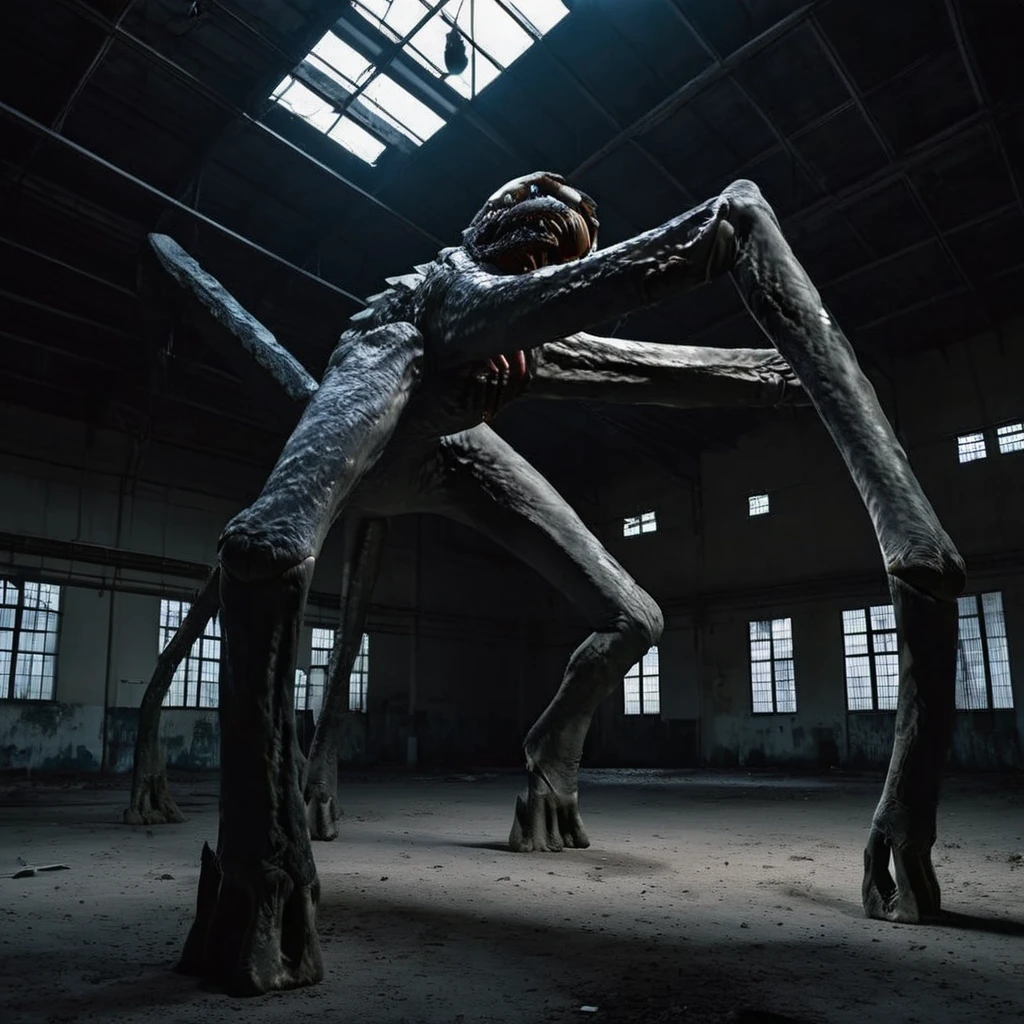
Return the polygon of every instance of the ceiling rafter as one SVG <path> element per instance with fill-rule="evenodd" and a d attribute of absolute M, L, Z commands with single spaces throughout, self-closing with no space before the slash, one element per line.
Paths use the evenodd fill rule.
<path fill-rule="evenodd" d="M 810 26 L 818 45 L 853 102 L 862 118 L 885 155 L 890 166 L 895 165 L 898 159 L 894 148 L 869 110 L 853 78 L 815 17 L 811 17 Z M 909 192 L 918 211 L 938 241 L 946 258 L 964 287 L 976 292 L 976 286 L 964 269 L 950 246 L 946 237 L 921 195 L 912 177 L 904 170 L 900 177 Z"/>
<path fill-rule="evenodd" d="M 1024 215 L 1024 187 L 1020 173 L 1010 158 L 998 126 L 991 112 L 991 102 L 978 71 L 975 58 L 963 24 L 959 0 L 944 0 L 947 14 L 965 72 L 969 80 L 977 103 L 987 114 L 987 125 L 1009 178 L 1018 207 Z"/>

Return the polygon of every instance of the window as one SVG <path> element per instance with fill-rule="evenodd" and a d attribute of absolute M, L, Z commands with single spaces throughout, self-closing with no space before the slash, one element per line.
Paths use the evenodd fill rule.
<path fill-rule="evenodd" d="M 957 439 L 959 463 L 963 463 L 986 458 L 987 452 L 984 434 L 979 432 L 959 436 Z"/>
<path fill-rule="evenodd" d="M 186 658 L 178 665 L 163 703 L 164 707 L 189 707 L 214 708 L 218 706 L 221 653 L 221 631 L 218 613 L 208 621 L 201 636 L 194 643 Z M 158 648 L 162 653 L 190 609 L 190 602 L 161 599 Z"/>
<path fill-rule="evenodd" d="M 1007 454 L 1018 451 L 1024 450 L 1024 424 L 1018 422 L 996 428 L 996 437 L 1000 454 Z"/>
<path fill-rule="evenodd" d="M 898 645 L 894 607 L 889 604 L 860 609 L 845 610 L 842 614 L 845 652 L 845 666 L 848 710 L 894 710 L 897 705 L 899 680 Z"/>
<path fill-rule="evenodd" d="M 638 536 L 642 534 L 657 532 L 656 512 L 648 511 L 632 517 L 626 517 L 623 521 L 623 536 L 628 537 Z"/>
<path fill-rule="evenodd" d="M 751 517 L 768 514 L 770 510 L 769 496 L 766 494 L 750 495 L 748 499 L 749 515 Z"/>
<path fill-rule="evenodd" d="M 60 610 L 60 586 L 36 582 L 15 583 L 0 578 L 0 698 L 20 700 L 53 700 L 55 694 L 56 659 Z"/>
<path fill-rule="evenodd" d="M 795 683 L 791 617 L 771 620 L 751 621 L 750 626 L 750 644 L 752 701 L 754 713 L 796 713 Z"/>
<path fill-rule="evenodd" d="M 408 150 L 422 144 L 443 126 L 446 119 L 387 72 L 397 44 L 398 51 L 425 71 L 442 100 L 437 106 L 450 114 L 460 99 L 472 99 L 569 12 L 561 0 L 474 0 L 466 7 L 461 0 L 352 0 L 351 6 L 358 18 L 342 19 L 316 44 L 300 65 L 277 86 L 270 99 L 295 114 L 370 165 L 389 147 Z M 449 75 L 445 59 L 446 42 L 456 24 L 469 61 L 464 72 Z"/>
<path fill-rule="evenodd" d="M 1013 709 L 1013 698 L 1005 624 L 1001 592 L 958 597 L 959 615 L 959 631 L 956 688 L 956 708 L 960 710 Z"/>
<path fill-rule="evenodd" d="M 335 630 L 321 627 L 313 627 L 312 632 L 310 667 L 307 680 L 301 689 L 297 686 L 295 693 L 297 710 L 312 710 L 315 717 L 319 717 L 325 691 L 328 669 L 335 636 Z"/>
<path fill-rule="evenodd" d="M 297 711 L 305 710 L 307 707 L 308 677 L 306 672 L 300 669 L 296 669 L 294 680 L 294 706 Z"/>
<path fill-rule="evenodd" d="M 369 665 L 369 636 L 364 633 L 361 638 L 359 650 L 350 675 L 349 688 L 349 710 L 366 712 Z"/>
<path fill-rule="evenodd" d="M 310 709 L 318 717 L 323 701 L 330 661 L 336 634 L 333 628 L 313 627 L 312 634 L 310 668 L 307 680 L 300 686 L 297 678 L 295 690 L 296 710 Z M 349 710 L 365 711 L 369 672 L 369 636 L 364 633 L 350 674 L 349 687 Z"/>
<path fill-rule="evenodd" d="M 632 666 L 624 676 L 624 711 L 626 715 L 660 714 L 659 652 L 657 646 L 652 646 L 640 661 Z"/>

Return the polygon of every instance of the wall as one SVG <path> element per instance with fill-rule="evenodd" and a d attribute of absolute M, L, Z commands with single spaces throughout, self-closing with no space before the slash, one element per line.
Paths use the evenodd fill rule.
<path fill-rule="evenodd" d="M 0 577 L 42 579 L 63 585 L 56 703 L 0 700 L 0 769 L 130 771 L 137 728 L 137 709 L 156 660 L 160 597 L 188 598 L 215 557 L 215 541 L 223 524 L 260 483 L 258 469 L 153 446 L 140 450 L 128 437 L 9 407 L 0 408 L 0 537 Z M 517 762 L 522 731 L 520 657 L 508 655 L 524 634 L 519 594 L 530 590 L 534 577 L 495 546 L 442 519 L 397 519 L 390 529 L 368 623 L 371 640 L 369 714 L 348 716 L 346 760 L 406 762 L 409 737 L 415 737 L 419 763 L 497 758 Z M 186 768 L 217 767 L 219 739 L 215 710 L 164 709 L 160 735 L 170 764 Z M 313 625 L 336 626 L 341 557 L 338 537 L 331 536 L 318 563 L 300 645 L 298 665 L 308 669 Z"/>
<path fill-rule="evenodd" d="M 841 610 L 886 600 L 886 584 L 868 518 L 824 429 L 809 409 L 767 414 L 764 425 L 703 455 L 688 476 L 675 466 L 657 472 L 649 461 L 609 459 L 580 511 L 611 552 L 662 605 L 667 623 L 661 651 L 661 714 L 625 717 L 620 689 L 602 705 L 586 745 L 586 763 L 612 765 L 769 764 L 881 766 L 889 755 L 893 715 L 846 712 Z M 219 527 L 256 489 L 263 471 L 256 464 L 221 465 L 211 457 L 134 444 L 126 436 L 0 408 L 0 531 L 11 547 L 0 551 L 0 573 L 22 573 L 66 584 L 56 706 L 0 704 L 0 766 L 26 768 L 127 767 L 139 694 L 155 656 L 158 596 L 187 596 L 212 558 Z M 396 520 L 389 535 L 370 618 L 371 666 L 369 713 L 348 718 L 343 756 L 346 761 L 404 763 L 413 737 L 421 764 L 517 764 L 522 736 L 556 691 L 567 657 L 589 631 L 576 610 L 535 574 L 468 530 L 426 516 Z M 877 386 L 930 498 L 969 563 L 971 592 L 993 589 L 1003 592 L 1015 693 L 1014 712 L 958 713 L 952 755 L 955 764 L 980 769 L 1024 765 L 1024 556 L 1018 525 L 1024 490 L 1024 452 L 958 465 L 956 435 L 1020 417 L 1024 355 L 1019 332 L 981 337 L 959 346 L 875 365 Z M 748 624 L 752 617 L 793 618 L 798 712 L 756 717 L 750 710 Z M 196 710 L 165 714 L 164 743 L 176 764 L 211 767 L 216 761 L 216 715 Z M 337 540 L 330 538 L 318 565 L 299 664 L 308 666 L 311 625 L 334 625 L 340 562 Z M 58 553 L 25 553 L 11 537 L 108 546 L 119 567 Z M 658 533 L 624 539 L 622 516 L 655 509 Z M 771 515 L 749 518 L 746 497 L 759 491 L 771 495 Z M 125 558 L 136 553 L 167 560 L 164 569 Z"/>
<path fill-rule="evenodd" d="M 722 765 L 881 766 L 888 762 L 894 714 L 846 712 L 842 609 L 889 601 L 877 545 L 866 512 L 826 431 L 811 410 L 780 411 L 726 449 L 702 455 L 699 477 L 687 485 L 666 475 L 624 471 L 608 485 L 596 524 L 610 550 L 659 602 L 666 613 L 666 632 L 661 645 L 662 709 L 659 723 L 623 716 L 620 692 L 602 708 L 587 749 L 593 764 L 680 763 L 695 755 L 687 745 L 696 741 L 700 761 Z M 940 517 L 969 564 L 968 594 L 997 589 L 1003 593 L 1014 690 L 1014 711 L 958 712 L 951 758 L 958 766 L 983 769 L 1024 766 L 1024 556 L 1019 526 L 1024 495 L 1024 451 L 959 465 L 955 436 L 1024 417 L 1024 351 L 1019 330 L 891 363 L 875 376 L 879 394 Z M 793 619 L 798 712 L 793 715 L 753 715 L 751 707 L 748 629 L 750 620 L 785 616 Z M 658 511 L 658 533 L 629 539 L 621 537 L 621 517 L 648 508 Z M 771 515 L 750 518 L 746 499 L 757 492 L 770 494 Z M 566 643 L 552 659 L 568 653 Z M 672 722 L 680 732 L 669 739 Z"/>

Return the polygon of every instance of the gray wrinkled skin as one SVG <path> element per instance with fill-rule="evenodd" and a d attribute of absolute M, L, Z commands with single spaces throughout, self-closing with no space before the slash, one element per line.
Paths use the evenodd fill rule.
<path fill-rule="evenodd" d="M 901 626 L 901 687 L 893 761 L 866 852 L 864 906 L 870 915 L 909 922 L 938 911 L 940 893 L 930 864 L 940 768 L 951 730 L 957 595 L 965 582 L 962 562 L 927 501 L 847 341 L 785 241 L 769 206 L 752 182 L 736 182 L 714 200 L 604 252 L 593 251 L 597 227 L 594 203 L 551 174 L 519 178 L 494 194 L 467 230 L 463 244 L 390 283 L 349 323 L 324 377 L 257 500 L 228 524 L 220 540 L 221 592 L 229 665 L 226 699 L 222 701 L 223 775 L 219 849 L 205 857 L 197 914 L 183 962 L 187 969 L 248 992 L 313 983 L 321 974 L 313 917 L 318 889 L 308 840 L 337 834 L 336 755 L 332 738 L 376 571 L 384 519 L 407 512 L 432 512 L 472 525 L 536 568 L 584 613 L 593 631 L 573 653 L 555 697 L 524 740 L 528 788 L 517 801 L 509 843 L 516 850 L 558 850 L 590 844 L 579 814 L 577 780 L 581 750 L 594 710 L 662 631 L 661 612 L 546 481 L 482 421 L 518 394 L 674 405 L 775 405 L 804 391 L 837 443 L 876 528 Z M 291 712 L 295 641 L 306 588 L 326 532 L 342 513 L 349 531 L 341 623 L 325 707 L 302 789 Z M 783 358 L 767 350 L 721 351 L 597 338 L 586 329 L 729 273 L 752 314 Z"/>

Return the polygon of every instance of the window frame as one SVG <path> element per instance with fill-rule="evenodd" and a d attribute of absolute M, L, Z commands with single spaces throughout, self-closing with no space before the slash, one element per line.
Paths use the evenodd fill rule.
<path fill-rule="evenodd" d="M 299 698 L 300 687 L 295 688 L 295 711 L 314 711 L 319 714 L 326 692 L 331 657 L 337 636 L 337 628 L 315 625 L 311 629 L 310 662 L 305 684 L 301 689 L 305 699 L 304 705 L 300 705 Z M 368 697 L 370 668 L 369 653 L 369 631 L 361 633 L 360 645 L 348 679 L 349 710 L 365 712 Z M 363 708 L 352 708 L 352 686 L 361 673 L 362 700 Z"/>
<path fill-rule="evenodd" d="M 748 518 L 759 518 L 765 516 L 770 515 L 771 511 L 770 497 L 769 493 L 760 493 L 748 495 Z"/>
<path fill-rule="evenodd" d="M 471 36 L 468 16 L 457 25 L 469 59 L 467 70 L 453 79 L 429 54 L 429 37 L 439 29 L 448 36 L 460 11 L 450 12 L 447 3 L 432 11 L 433 0 L 418 0 L 420 9 L 414 22 L 400 31 L 389 19 L 390 7 L 383 16 L 374 12 L 370 0 L 355 0 L 289 71 L 267 96 L 267 110 L 279 107 L 330 139 L 348 154 L 374 168 L 389 150 L 410 154 L 437 133 L 571 12 L 564 2 L 562 15 L 545 30 L 538 29 L 514 3 L 494 0 L 492 16 L 509 20 L 508 31 L 528 41 L 506 64 L 479 40 L 492 26 L 485 19 Z M 317 115 L 300 113 L 279 102 L 296 82 L 308 90 L 334 113 L 327 128 L 317 123 Z M 316 51 L 330 36 L 355 53 L 369 65 L 357 74 L 341 70 Z M 432 126 L 420 118 L 415 125 L 410 118 L 412 107 L 402 110 L 372 85 L 382 78 L 388 91 L 396 88 L 442 123 Z M 355 147 L 345 142 L 346 127 L 367 138 Z"/>
<path fill-rule="evenodd" d="M 370 669 L 369 632 L 362 632 L 360 640 L 360 645 L 349 676 L 348 685 L 348 708 L 350 712 L 366 713 L 367 707 Z"/>
<path fill-rule="evenodd" d="M 1015 708 L 1009 642 L 1006 630 L 1005 609 L 1002 602 L 1002 591 L 994 590 L 959 596 L 957 600 L 958 620 L 958 632 L 955 707 L 957 712 L 1015 712 Z M 985 707 L 974 707 L 960 704 L 961 688 L 966 698 L 969 694 L 967 668 L 963 669 L 963 681 L 961 686 L 961 671 L 966 661 L 963 632 L 960 628 L 964 618 L 977 618 L 982 670 L 985 686 Z M 1009 705 L 995 706 L 991 645 L 992 638 L 1002 640 L 1005 647 L 1006 685 L 1009 695 Z M 1003 631 L 1001 637 L 992 633 L 984 599 L 993 596 L 998 599 Z M 964 615 L 963 608 L 966 601 L 973 602 L 974 615 Z"/>
<path fill-rule="evenodd" d="M 793 715 L 798 713 L 799 705 L 797 698 L 795 671 L 795 648 L 792 624 L 792 616 L 781 616 L 771 619 L 749 620 L 748 624 L 751 713 L 758 716 L 777 714 Z M 771 709 L 758 708 L 757 703 L 755 685 L 766 680 L 754 680 L 754 664 L 768 664 L 770 668 Z M 792 708 L 779 709 L 779 676 L 776 663 L 788 663 L 790 667 L 792 696 Z M 754 626 L 768 626 L 769 658 L 755 658 L 754 644 L 767 642 L 763 637 L 754 637 Z M 776 655 L 776 644 L 785 642 L 789 643 L 789 657 Z M 788 636 L 775 637 L 775 623 L 786 623 Z"/>
<path fill-rule="evenodd" d="M 2 603 L 0 607 L 14 609 L 10 630 L 11 636 L 10 661 L 8 668 L 6 685 L 0 682 L 0 701 L 30 701 L 34 703 L 54 703 L 57 699 L 59 656 L 63 618 L 63 607 L 64 588 L 59 584 L 17 575 L 0 577 L 0 596 L 9 587 L 17 591 L 17 603 L 13 605 Z M 29 694 L 17 696 L 15 690 L 18 671 L 19 655 L 30 657 L 40 656 L 53 667 L 49 680 L 49 694 L 37 696 Z M 27 586 L 49 587 L 57 592 L 57 609 L 35 607 L 26 609 L 26 590 Z M 22 650 L 23 635 L 27 634 L 53 635 L 53 651 Z M 25 613 L 41 611 L 56 617 L 54 630 L 24 627 Z"/>
<path fill-rule="evenodd" d="M 627 671 L 623 677 L 623 715 L 629 718 L 661 715 L 660 686 L 660 654 L 658 645 L 652 645 Z M 636 701 L 630 702 L 630 688 L 627 681 L 636 680 Z M 648 680 L 653 680 L 654 697 L 652 701 L 648 692 L 649 688 L 646 684 Z M 636 704 L 637 710 L 629 710 L 632 703 Z M 653 660 L 653 672 L 649 660 Z M 648 707 L 649 702 L 655 706 Z"/>
<path fill-rule="evenodd" d="M 848 714 L 879 713 L 895 713 L 899 696 L 899 633 L 893 604 L 878 603 L 841 610 L 841 620 L 843 629 L 844 675 L 846 694 L 846 710 Z M 850 675 L 850 661 L 854 658 L 864 658 L 868 660 L 871 707 L 851 708 Z M 879 707 L 878 659 L 894 657 L 896 661 L 896 688 L 892 707 Z M 860 612 L 864 617 L 865 631 L 847 631 L 847 617 Z M 865 652 L 853 654 L 849 651 L 848 639 L 855 636 L 865 636 Z M 892 615 L 893 628 L 874 628 L 875 612 Z M 895 637 L 893 648 L 876 646 L 876 636 Z"/>
<path fill-rule="evenodd" d="M 656 510 L 652 509 L 629 516 L 624 517 L 622 521 L 622 537 L 631 538 L 653 534 L 658 532 L 657 514 Z"/>
<path fill-rule="evenodd" d="M 162 710 L 185 710 L 216 711 L 220 705 L 220 689 L 224 676 L 224 643 L 219 609 L 205 622 L 202 634 L 195 640 L 186 655 L 176 668 L 170 684 L 161 704 Z M 162 654 L 191 609 L 192 602 L 175 597 L 161 597 L 158 621 L 157 640 L 157 654 Z M 215 686 L 216 698 L 213 703 L 201 703 L 204 685 Z M 203 666 L 215 661 L 217 666 L 216 681 L 203 678 Z M 175 702 L 171 700 L 178 674 L 182 672 L 182 702 Z M 190 664 L 197 664 L 194 699 L 190 702 L 190 688 L 193 684 L 190 674 Z M 178 617 L 176 625 L 170 626 L 167 622 L 171 605 L 177 605 Z M 205 653 L 207 643 L 217 643 L 216 659 Z"/>

